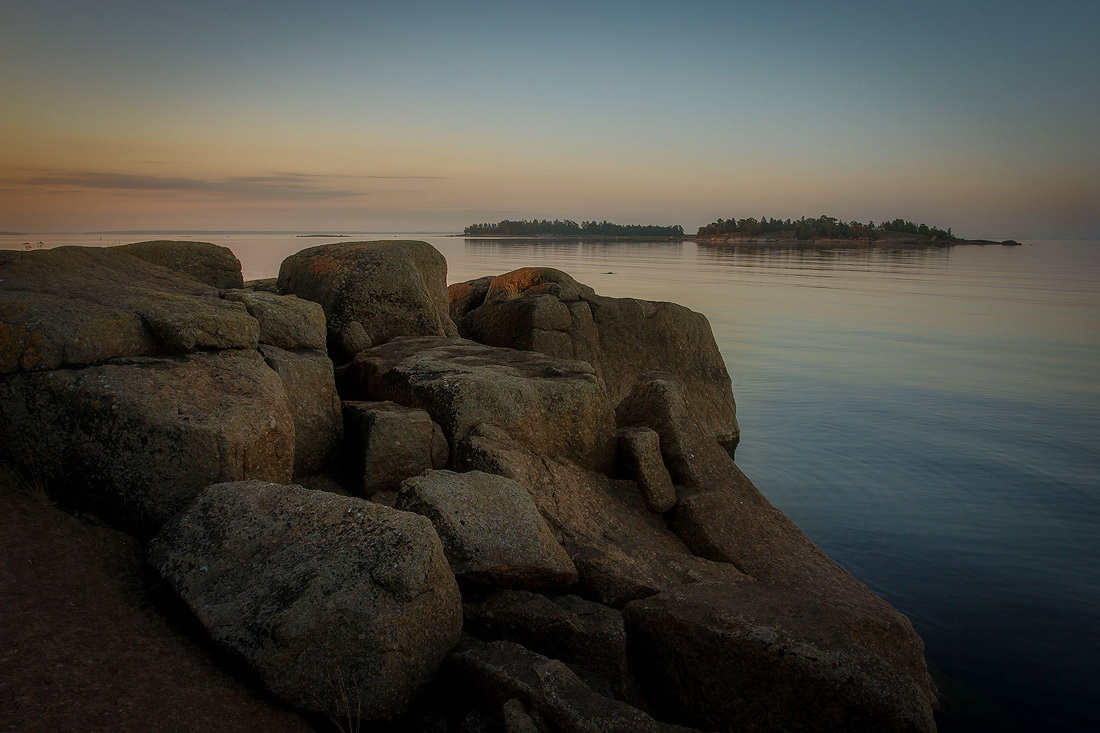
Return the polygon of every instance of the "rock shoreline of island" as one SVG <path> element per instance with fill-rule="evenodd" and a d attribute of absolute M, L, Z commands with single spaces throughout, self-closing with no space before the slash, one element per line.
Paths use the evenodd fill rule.
<path fill-rule="evenodd" d="M 210 637 L 272 695 L 314 721 L 330 720 L 345 730 L 369 721 L 415 731 L 933 731 L 936 694 L 919 639 L 908 620 L 831 560 L 761 495 L 726 450 L 739 436 L 731 382 L 705 316 L 675 304 L 602 296 L 558 269 L 531 267 L 446 286 L 446 259 L 424 241 L 324 243 L 285 259 L 277 279 L 245 282 L 232 251 L 207 242 L 159 242 L 0 253 L 0 461 L 48 487 L 51 499 L 76 516 L 126 532 L 145 549 L 147 563 Z"/>

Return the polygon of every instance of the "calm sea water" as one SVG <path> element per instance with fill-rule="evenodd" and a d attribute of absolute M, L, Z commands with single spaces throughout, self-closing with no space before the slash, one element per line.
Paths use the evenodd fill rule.
<path fill-rule="evenodd" d="M 927 654 L 950 706 L 940 717 L 941 730 L 1097 730 L 1100 722 L 1100 521 L 1100 242 L 1035 241 L 1013 248 L 996 246 L 885 250 L 716 247 L 694 244 L 468 240 L 436 236 L 400 235 L 429 241 L 448 257 L 451 282 L 530 265 L 558 266 L 603 294 L 679 302 L 707 314 L 733 379 L 743 433 L 736 460 L 761 490 L 831 556 L 909 616 L 927 643 Z M 195 236 L 231 247 L 243 262 L 246 278 L 273 276 L 285 255 L 330 240 L 269 236 Z M 0 237 L 0 246 L 116 243 L 141 237 Z"/>

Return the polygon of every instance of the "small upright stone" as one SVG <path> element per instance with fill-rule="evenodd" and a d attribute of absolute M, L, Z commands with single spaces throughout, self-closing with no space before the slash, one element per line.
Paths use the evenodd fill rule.
<path fill-rule="evenodd" d="M 344 401 L 343 408 L 347 439 L 345 448 L 350 469 L 357 480 L 361 479 L 363 494 L 368 497 L 379 491 L 388 490 L 396 491 L 402 481 L 432 468 L 443 468 L 449 452 L 442 431 L 425 411 L 406 407 L 390 402 Z"/>
<path fill-rule="evenodd" d="M 659 435 L 653 430 L 648 428 L 625 428 L 618 431 L 619 444 L 634 478 L 642 493 L 648 508 L 653 512 L 662 513 L 675 506 L 677 499 L 676 492 L 668 471 L 664 464 L 661 452 Z"/>
<path fill-rule="evenodd" d="M 574 585 L 577 580 L 577 572 L 567 553 L 555 539 L 526 490 L 514 480 L 478 471 L 459 473 L 448 471 L 432 471 L 405 481 L 397 497 L 396 508 L 428 516 L 436 528 L 453 571 L 460 577 L 476 581 L 521 588 L 539 588 Z"/>

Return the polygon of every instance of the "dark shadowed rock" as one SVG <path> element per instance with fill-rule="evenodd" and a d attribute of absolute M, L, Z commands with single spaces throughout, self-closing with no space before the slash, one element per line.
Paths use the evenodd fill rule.
<path fill-rule="evenodd" d="M 618 433 L 620 450 L 628 467 L 644 498 L 647 506 L 650 510 L 659 513 L 667 511 L 675 505 L 677 498 L 675 488 L 663 461 L 658 433 L 648 428 L 623 428 Z"/>
<path fill-rule="evenodd" d="M 280 292 L 291 294 L 322 304 L 328 321 L 330 346 L 350 358 L 363 346 L 365 336 L 371 344 L 380 344 L 400 336 L 457 336 L 457 331 L 449 316 L 446 277 L 446 262 L 442 255 L 427 243 L 416 241 L 372 241 L 328 244 L 310 248 L 290 256 L 282 263 L 278 283 Z"/>
<path fill-rule="evenodd" d="M 283 296 L 261 291 L 231 290 L 224 295 L 226 300 L 243 303 L 249 314 L 259 322 L 259 343 L 272 345 L 282 349 L 326 349 L 326 323 L 323 309 L 316 303 L 293 296 Z"/>
<path fill-rule="evenodd" d="M 586 363 L 553 359 L 544 355 L 491 347 L 456 339 L 401 339 L 361 352 L 352 363 L 351 388 L 357 398 L 388 400 L 426 410 L 443 429 L 453 445 L 481 423 L 497 424 L 523 445 L 542 455 L 567 459 L 596 470 L 610 466 L 614 451 L 614 416 L 603 385 Z"/>
<path fill-rule="evenodd" d="M 485 424 L 478 426 L 457 448 L 456 463 L 460 470 L 478 470 L 509 477 L 519 482 L 529 493 L 576 566 L 584 594 L 606 605 L 614 606 L 701 579 L 739 582 L 746 579 L 734 566 L 695 557 L 677 536 L 668 530 L 661 516 L 649 511 L 636 485 L 630 481 L 612 481 L 603 474 L 587 471 L 571 463 L 536 455 L 497 427 Z"/>
<path fill-rule="evenodd" d="M 861 643 L 866 630 L 837 623 L 835 600 L 788 593 L 756 583 L 733 586 L 694 584 L 630 603 L 624 609 L 631 655 L 650 699 L 658 712 L 706 730 L 758 733 L 777 731 L 929 732 L 935 730 L 926 685 Z"/>
<path fill-rule="evenodd" d="M 499 590 L 479 600 L 464 603 L 465 631 L 485 641 L 504 640 L 514 642 L 542 655 L 565 662 L 594 689 L 606 688 L 609 694 L 639 707 L 641 700 L 627 659 L 627 639 L 622 617 L 618 610 L 571 595 L 552 598 L 522 590 Z"/>
<path fill-rule="evenodd" d="M 638 376 L 654 369 L 673 373 L 687 386 L 686 395 L 700 424 L 709 435 L 724 443 L 739 436 L 730 379 L 706 317 L 676 304 L 599 296 L 589 287 L 553 268 L 524 268 L 491 279 L 486 289 L 484 279 L 450 287 L 456 302 L 454 310 L 461 336 L 489 345 L 542 352 L 558 358 L 583 360 L 591 363 L 606 385 L 614 404 L 628 394 Z M 483 288 L 482 305 L 475 305 Z"/>
<path fill-rule="evenodd" d="M 283 385 L 295 430 L 294 465 L 294 477 L 322 471 L 334 462 L 343 436 L 343 423 L 340 400 L 336 392 L 332 363 L 325 353 L 317 351 L 288 351 L 263 343 L 259 349 L 266 363 L 279 377 Z"/>
<path fill-rule="evenodd" d="M 485 643 L 464 639 L 448 659 L 449 674 L 468 699 L 477 699 L 482 705 L 495 704 L 499 709 L 511 699 L 519 700 L 532 718 L 536 715 L 544 721 L 548 729 L 557 733 L 688 733 L 688 729 L 658 722 L 640 710 L 624 702 L 600 695 L 587 686 L 562 662 L 549 659 L 510 642 L 500 641 Z"/>
<path fill-rule="evenodd" d="M 762 495 L 695 420 L 674 376 L 650 373 L 618 407 L 620 424 L 647 425 L 659 433 L 665 460 L 677 482 L 686 485 L 672 514 L 671 527 L 697 555 L 735 566 L 756 580 L 750 587 L 719 588 L 668 594 L 660 609 L 689 607 L 680 617 L 685 629 L 679 641 L 653 642 L 673 645 L 693 639 L 698 651 L 682 649 L 667 657 L 666 673 L 682 664 L 691 667 L 706 647 L 718 647 L 729 621 L 714 622 L 706 613 L 743 613 L 758 630 L 769 629 L 780 639 L 791 633 L 799 613 L 813 620 L 797 626 L 798 641 L 808 650 L 799 660 L 799 684 L 807 691 L 788 725 L 800 730 L 815 707 L 825 719 L 851 722 L 825 728 L 872 730 L 875 716 L 884 715 L 881 729 L 929 730 L 935 688 L 928 675 L 921 641 L 906 618 L 832 561 Z M 734 708 L 710 704 L 725 694 L 733 699 L 745 693 L 747 681 L 731 673 L 708 680 L 711 703 L 694 697 L 697 707 L 688 720 L 723 720 Z M 838 668 L 845 671 L 843 683 L 865 691 L 854 697 L 838 698 L 830 694 Z M 758 672 L 760 698 L 769 698 L 771 681 L 788 673 L 784 669 Z M 782 667 L 784 653 L 757 656 L 752 664 L 763 665 L 770 659 Z M 655 621 L 649 630 L 656 637 L 666 621 Z M 684 668 L 681 679 L 703 679 Z M 778 722 L 786 708 L 779 706 L 771 719 Z M 822 650 L 815 667 L 813 649 Z"/>
<path fill-rule="evenodd" d="M 258 479 L 289 482 L 293 464 L 295 432 L 282 384 L 256 351 L 230 351 L 169 358 L 138 357 L 81 369 L 15 374 L 0 380 L 0 453 L 3 459 L 46 476 L 65 502 L 104 516 L 118 526 L 140 535 L 149 535 L 208 484 L 227 480 Z"/>
<path fill-rule="evenodd" d="M 429 471 L 404 482 L 396 500 L 395 508 L 427 516 L 431 520 L 439 535 L 452 570 L 459 577 L 477 582 L 508 587 L 529 588 L 566 587 L 576 584 L 577 572 L 565 551 L 553 536 L 528 493 L 517 483 L 507 478 L 478 471 L 459 473 L 448 471 Z"/>
<path fill-rule="evenodd" d="M 189 606 L 215 640 L 245 660 L 274 694 L 306 710 L 342 716 L 346 704 L 366 719 L 390 718 L 403 712 L 418 690 L 431 680 L 461 631 L 461 608 L 458 590 L 431 524 L 425 518 L 350 497 L 261 482 L 240 482 L 211 486 L 162 530 L 149 547 L 150 562 Z"/>
<path fill-rule="evenodd" d="M 192 278 L 144 261 L 117 248 L 64 247 L 30 252 L 0 251 L 0 373 L 95 363 L 122 356 L 180 353 L 201 349 L 255 348 L 258 337 L 258 325 L 241 304 L 221 300 L 217 290 Z"/>
<path fill-rule="evenodd" d="M 187 275 L 203 283 L 222 290 L 242 287 L 243 280 L 240 262 L 229 248 L 206 242 L 158 240 L 122 245 L 115 248 L 159 266 Z"/>
<path fill-rule="evenodd" d="M 397 491 L 402 481 L 433 468 L 442 468 L 448 460 L 449 450 L 440 428 L 424 410 L 405 407 L 392 402 L 343 401 L 343 412 L 346 431 L 345 460 L 354 481 L 361 486 L 363 495 L 369 497 L 380 491 Z"/>

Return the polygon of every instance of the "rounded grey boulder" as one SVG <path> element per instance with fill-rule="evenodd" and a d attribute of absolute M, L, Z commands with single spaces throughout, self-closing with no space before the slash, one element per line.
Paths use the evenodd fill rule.
<path fill-rule="evenodd" d="M 420 688 L 432 679 L 461 632 L 462 616 L 460 595 L 433 527 L 426 518 L 354 498 L 294 486 L 253 481 L 211 485 L 167 525 L 150 545 L 149 560 L 198 617 L 214 639 L 247 662 L 275 695 L 305 710 L 342 716 L 346 705 L 363 719 L 391 718 L 403 712 Z"/>

